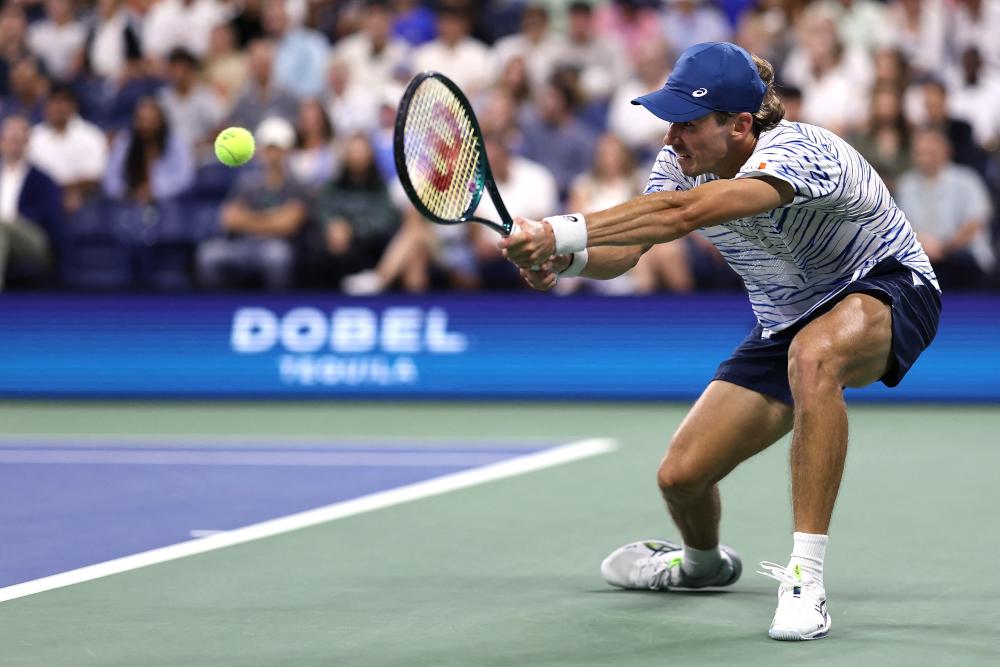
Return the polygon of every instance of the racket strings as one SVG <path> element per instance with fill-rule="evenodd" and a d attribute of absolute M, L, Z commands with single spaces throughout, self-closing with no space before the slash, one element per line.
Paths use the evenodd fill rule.
<path fill-rule="evenodd" d="M 430 212 L 444 219 L 458 220 L 468 213 L 474 198 L 482 186 L 482 177 L 479 169 L 480 151 L 473 124 L 461 102 L 445 85 L 434 79 L 426 79 L 417 89 L 410 103 L 404 130 L 404 150 L 406 167 L 417 196 Z"/>

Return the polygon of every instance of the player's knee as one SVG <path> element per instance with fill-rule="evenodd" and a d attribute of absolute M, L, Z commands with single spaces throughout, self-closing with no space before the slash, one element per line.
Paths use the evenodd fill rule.
<path fill-rule="evenodd" d="M 673 460 L 668 456 L 661 462 L 657 474 L 657 483 L 664 498 L 669 501 L 677 501 L 681 502 L 699 497 L 704 493 L 707 487 L 707 482 L 690 466 Z"/>
<path fill-rule="evenodd" d="M 793 395 L 799 396 L 817 390 L 840 386 L 841 363 L 832 345 L 826 341 L 814 339 L 803 341 L 797 338 L 791 344 L 788 351 L 788 376 Z"/>

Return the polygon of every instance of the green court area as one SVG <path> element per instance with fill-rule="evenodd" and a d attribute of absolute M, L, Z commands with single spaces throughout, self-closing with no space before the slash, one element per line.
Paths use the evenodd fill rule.
<path fill-rule="evenodd" d="M 640 593 L 613 590 L 599 578 L 598 563 L 613 549 L 634 539 L 676 536 L 658 497 L 654 473 L 668 437 L 687 406 L 642 404 L 247 403 L 243 404 L 13 403 L 0 405 L 2 437 L 251 436 L 294 442 L 327 436 L 385 443 L 565 443 L 592 437 L 614 438 L 619 448 L 611 452 L 269 537 L 0 603 L 0 665 L 475 665 L 1000 665 L 1000 578 L 997 574 L 1000 449 L 1000 410 L 994 407 L 912 406 L 853 406 L 852 443 L 827 555 L 827 581 L 833 625 L 830 638 L 808 643 L 779 643 L 766 638 L 777 591 L 773 581 L 753 573 L 758 560 L 785 561 L 791 546 L 786 440 L 745 464 L 723 482 L 723 540 L 743 554 L 745 575 L 731 590 L 683 593 Z"/>

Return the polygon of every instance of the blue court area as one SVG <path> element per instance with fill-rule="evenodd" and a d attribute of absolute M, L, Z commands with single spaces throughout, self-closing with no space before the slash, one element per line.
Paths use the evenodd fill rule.
<path fill-rule="evenodd" d="M 536 452 L 546 446 L 414 446 L 335 442 L 312 442 L 307 445 L 273 442 L 130 442 L 68 441 L 49 442 L 27 439 L 3 441 L 0 453 L 0 588 L 18 583 L 248 525 Z"/>

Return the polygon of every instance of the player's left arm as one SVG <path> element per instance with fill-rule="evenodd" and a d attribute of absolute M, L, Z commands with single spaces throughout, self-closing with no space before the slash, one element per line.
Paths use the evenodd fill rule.
<path fill-rule="evenodd" d="M 697 229 L 716 225 L 731 220 L 767 212 L 792 201 L 794 194 L 793 186 L 783 180 L 769 176 L 757 176 L 747 178 L 715 180 L 685 191 L 661 191 L 639 196 L 617 206 L 586 215 L 575 232 L 578 242 L 586 247 L 607 246 L 646 246 L 678 239 Z M 510 260 L 521 266 L 539 265 L 553 255 L 582 248 L 557 248 L 556 235 L 550 222 L 541 225 L 521 224 L 522 232 L 513 234 L 500 242 Z"/>

